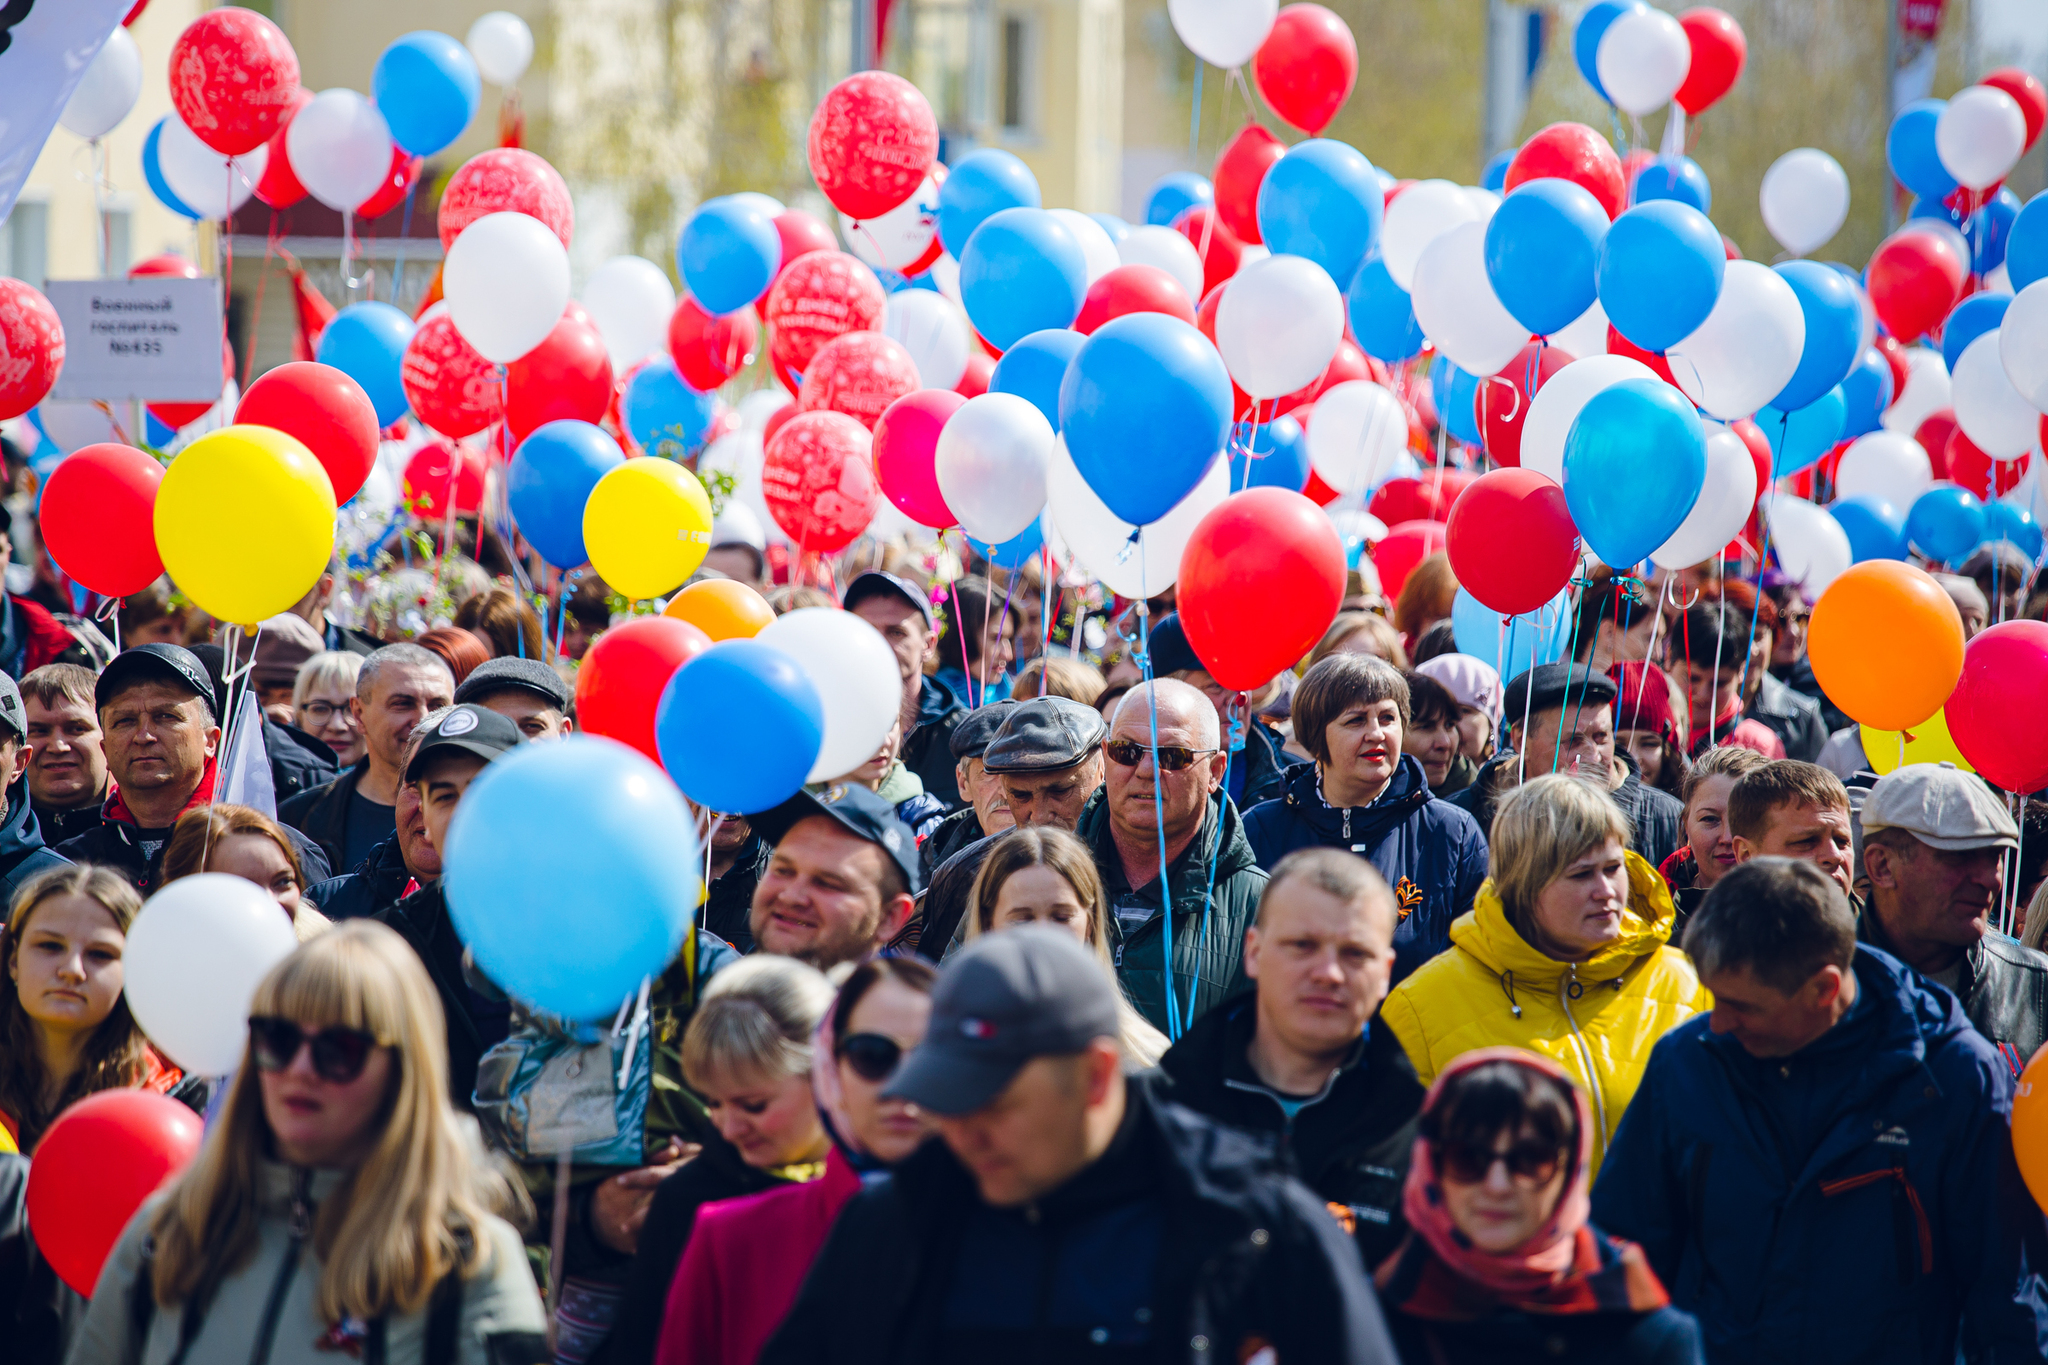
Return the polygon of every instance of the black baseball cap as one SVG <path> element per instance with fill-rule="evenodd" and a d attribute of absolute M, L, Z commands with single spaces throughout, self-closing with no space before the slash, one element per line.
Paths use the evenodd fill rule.
<path fill-rule="evenodd" d="M 1151 627 L 1147 640 L 1147 646 L 1154 677 L 1164 677 L 1183 671 L 1206 670 L 1206 666 L 1196 654 L 1186 637 L 1185 631 L 1176 612 L 1166 615 Z"/>
<path fill-rule="evenodd" d="M 538 660 L 513 656 L 504 656 L 491 659 L 473 669 L 455 690 L 453 701 L 460 704 L 503 690 L 522 690 L 538 696 L 566 715 L 572 710 L 574 693 L 553 668 Z"/>
<path fill-rule="evenodd" d="M 1079 764 L 1102 743 L 1108 728 L 1098 710 L 1064 697 L 1046 696 L 1015 703 L 1009 710 L 983 754 L 984 766 L 991 772 L 1052 772 Z"/>
<path fill-rule="evenodd" d="M 900 868 L 912 895 L 922 890 L 915 836 L 890 803 L 864 787 L 840 783 L 816 792 L 804 790 L 765 812 L 746 814 L 754 831 L 772 848 L 798 823 L 817 814 L 830 817 L 856 837 L 879 845 Z"/>
<path fill-rule="evenodd" d="M 124 689 L 142 681 L 166 682 L 187 688 L 204 702 L 210 717 L 218 716 L 218 703 L 214 682 L 200 659 L 189 649 L 164 643 L 149 643 L 119 653 L 97 677 L 94 696 L 95 710 L 103 709 Z M 15 705 L 20 705 L 18 691 Z"/>
<path fill-rule="evenodd" d="M 1529 715 L 1548 709 L 1561 708 L 1567 704 L 1593 706 L 1613 703 L 1617 696 L 1617 685 L 1609 673 L 1593 671 L 1583 664 L 1545 663 L 1524 672 L 1508 682 L 1504 689 L 1504 720 L 1510 724 L 1526 724 Z"/>
<path fill-rule="evenodd" d="M 916 609 L 923 617 L 928 628 L 933 628 L 934 618 L 928 595 L 918 585 L 900 576 L 880 570 L 870 570 L 855 577 L 847 587 L 842 599 L 843 608 L 850 612 L 862 601 L 877 595 L 892 595 L 900 598 Z"/>
<path fill-rule="evenodd" d="M 978 707 L 964 716 L 954 726 L 948 738 L 949 749 L 956 762 L 968 758 L 981 758 L 1007 716 L 1009 709 L 1017 703 L 1007 698 Z"/>
<path fill-rule="evenodd" d="M 982 1108 L 1004 1091 L 1023 1067 L 1037 1057 L 1075 1054 L 1098 1038 L 1118 1036 L 1117 987 L 1100 960 L 1071 933 L 1046 925 L 1028 925 L 976 937 L 940 969 L 933 993 L 930 1020 L 923 1040 L 910 1052 L 884 1090 L 885 1096 L 903 1098 L 941 1116 L 959 1116 Z"/>
<path fill-rule="evenodd" d="M 419 744 L 403 775 L 408 783 L 418 781 L 432 758 L 453 752 L 476 756 L 490 762 L 525 741 L 515 722 L 476 704 L 457 704 L 435 721 Z"/>

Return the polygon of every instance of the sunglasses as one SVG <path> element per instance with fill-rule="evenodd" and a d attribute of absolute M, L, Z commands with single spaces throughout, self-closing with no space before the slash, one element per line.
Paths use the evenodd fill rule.
<path fill-rule="evenodd" d="M 1159 746 L 1157 750 L 1158 767 L 1171 773 L 1187 769 L 1197 757 L 1220 752 L 1216 748 L 1194 749 L 1184 746 Z M 1151 746 L 1127 740 L 1109 742 L 1104 747 L 1106 755 L 1119 766 L 1135 768 L 1143 757 L 1152 751 Z"/>
<path fill-rule="evenodd" d="M 894 1040 L 876 1033 L 857 1033 L 838 1040 L 834 1054 L 848 1063 L 857 1075 L 871 1083 L 880 1083 L 888 1079 L 900 1064 L 904 1049 Z"/>
<path fill-rule="evenodd" d="M 1438 1168 L 1444 1180 L 1461 1185 L 1475 1185 L 1484 1182 L 1497 1162 L 1505 1163 L 1510 1177 L 1518 1183 L 1533 1185 L 1547 1184 L 1557 1173 L 1563 1161 L 1563 1151 L 1541 1144 L 1517 1144 L 1504 1153 L 1490 1148 L 1447 1143 L 1439 1145 L 1437 1154 Z"/>
<path fill-rule="evenodd" d="M 259 1070 L 274 1072 L 285 1070 L 295 1060 L 302 1046 L 310 1046 L 313 1066 L 320 1078 L 336 1084 L 348 1084 L 360 1076 L 377 1041 L 373 1034 L 343 1027 L 332 1027 L 309 1032 L 292 1020 L 269 1016 L 252 1016 L 249 1021 L 253 1055 Z"/>

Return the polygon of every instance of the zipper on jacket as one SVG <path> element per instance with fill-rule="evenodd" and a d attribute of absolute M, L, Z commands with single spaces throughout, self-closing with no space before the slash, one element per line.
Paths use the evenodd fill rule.
<path fill-rule="evenodd" d="M 253 1345 L 250 1359 L 251 1365 L 267 1365 L 284 1301 L 295 1274 L 302 1247 L 311 1230 L 312 1206 L 309 1196 L 311 1171 L 294 1168 L 288 1247 L 268 1296 L 258 1334 Z"/>
<path fill-rule="evenodd" d="M 1571 988 L 1579 985 L 1576 976 L 1576 964 L 1568 964 L 1568 972 L 1559 978 L 1558 996 L 1561 1009 L 1566 1018 L 1576 1045 L 1584 1061 L 1587 1078 L 1587 1089 L 1592 1101 L 1598 1126 L 1596 1150 L 1604 1156 L 1607 1123 L 1602 1088 L 1590 1045 L 1577 1023 L 1570 1006 Z"/>

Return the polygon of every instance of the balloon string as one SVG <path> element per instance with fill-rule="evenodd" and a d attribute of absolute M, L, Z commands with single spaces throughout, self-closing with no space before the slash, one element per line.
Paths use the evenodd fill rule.
<path fill-rule="evenodd" d="M 391 302 L 403 308 L 402 297 L 403 279 L 405 264 L 405 250 L 411 227 L 417 187 L 417 174 L 408 183 L 405 194 L 401 231 L 397 244 Z"/>
<path fill-rule="evenodd" d="M 1768 563 L 1773 530 L 1772 517 L 1767 515 L 1763 543 L 1759 557 L 1756 585 L 1756 596 L 1752 606 L 1752 617 L 1749 629 L 1748 653 L 1745 657 L 1739 680 L 1737 700 L 1740 709 L 1747 690 L 1747 678 L 1754 651 L 1755 636 L 1763 591 L 1762 580 Z M 1777 494 L 1775 485 L 1771 491 L 1773 510 Z"/>
<path fill-rule="evenodd" d="M 1160 896 L 1162 931 L 1163 982 L 1169 1041 L 1177 1041 L 1183 1029 L 1176 1001 L 1173 971 L 1173 923 L 1163 811 L 1162 772 L 1160 764 L 1157 715 L 1158 697 L 1149 646 L 1149 606 L 1146 598 L 1140 597 L 1136 604 L 1139 627 L 1139 647 L 1137 657 L 1147 692 L 1151 758 L 1154 766 L 1153 797 L 1160 863 Z M 1142 530 L 1140 526 L 1134 533 L 1138 549 L 1141 593 L 1147 585 Z M 1193 1005 L 1193 988 L 1191 984 L 1190 1013 Z"/>
<path fill-rule="evenodd" d="M 1205 64 L 1201 58 L 1197 57 L 1195 65 L 1191 106 L 1190 151 L 1190 167 L 1198 172 L 1200 167 L 1199 146 L 1199 136 L 1201 116 L 1203 73 Z"/>

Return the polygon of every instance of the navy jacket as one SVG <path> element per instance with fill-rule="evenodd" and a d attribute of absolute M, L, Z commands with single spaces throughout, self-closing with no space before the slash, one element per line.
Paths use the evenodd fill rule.
<path fill-rule="evenodd" d="M 965 799 L 958 789 L 955 763 L 950 746 L 952 731 L 968 711 L 953 691 L 935 676 L 923 676 L 915 726 L 905 737 L 900 757 L 905 766 L 919 777 L 926 791 L 950 808 L 959 806 Z"/>
<path fill-rule="evenodd" d="M 1225 789 L 1239 809 L 1246 811 L 1265 801 L 1284 797 L 1286 779 L 1295 769 L 1310 762 L 1286 752 L 1279 737 L 1262 723 L 1252 720 L 1246 728 L 1244 750 L 1232 755 Z"/>
<path fill-rule="evenodd" d="M 311 885 L 305 895 L 330 919 L 367 918 L 397 903 L 413 879 L 402 858 L 396 834 L 373 847 L 368 855 L 353 870 Z"/>
<path fill-rule="evenodd" d="M 2041 1215 L 2018 1181 L 2008 1126 L 2014 1083 L 2008 1066 L 1970 1025 L 1955 997 L 1878 950 L 1859 944 L 1853 970 L 1872 1015 L 1856 1010 L 1835 1028 L 1857 1028 L 1856 1048 L 1825 1056 L 1829 1034 L 1787 1059 L 1755 1060 L 1701 1015 L 1659 1041 L 1600 1172 L 1593 1196 L 1594 1222 L 1641 1245 L 1678 1307 L 1697 1316 L 1712 1365 L 1847 1365 L 1952 1365 L 1959 1357 L 1986 1362 L 2040 1361 L 2048 1344 L 2048 1307 L 2022 1268 L 2021 1237 L 2038 1229 Z M 1803 1161 L 1780 1154 L 1787 1123 L 1800 1123 L 1818 1143 Z"/>
<path fill-rule="evenodd" d="M 12 784 L 6 791 L 4 817 L 0 817 L 0 914 L 11 903 L 16 890 L 38 874 L 68 864 L 69 860 L 45 845 L 28 794 L 26 780 Z"/>
<path fill-rule="evenodd" d="M 1321 846 L 1347 849 L 1368 858 L 1396 892 L 1398 915 L 1394 980 L 1399 982 L 1422 963 L 1448 949 L 1451 922 L 1471 908 L 1475 894 L 1487 876 L 1488 852 L 1485 834 L 1471 813 L 1431 795 L 1424 770 L 1416 757 L 1404 754 L 1388 788 L 1370 807 L 1338 809 L 1326 805 L 1318 789 L 1319 769 L 1315 764 L 1300 765 L 1288 771 L 1284 797 L 1258 805 L 1245 815 L 1245 831 L 1259 866 L 1270 872 L 1283 856 L 1298 849 Z"/>

